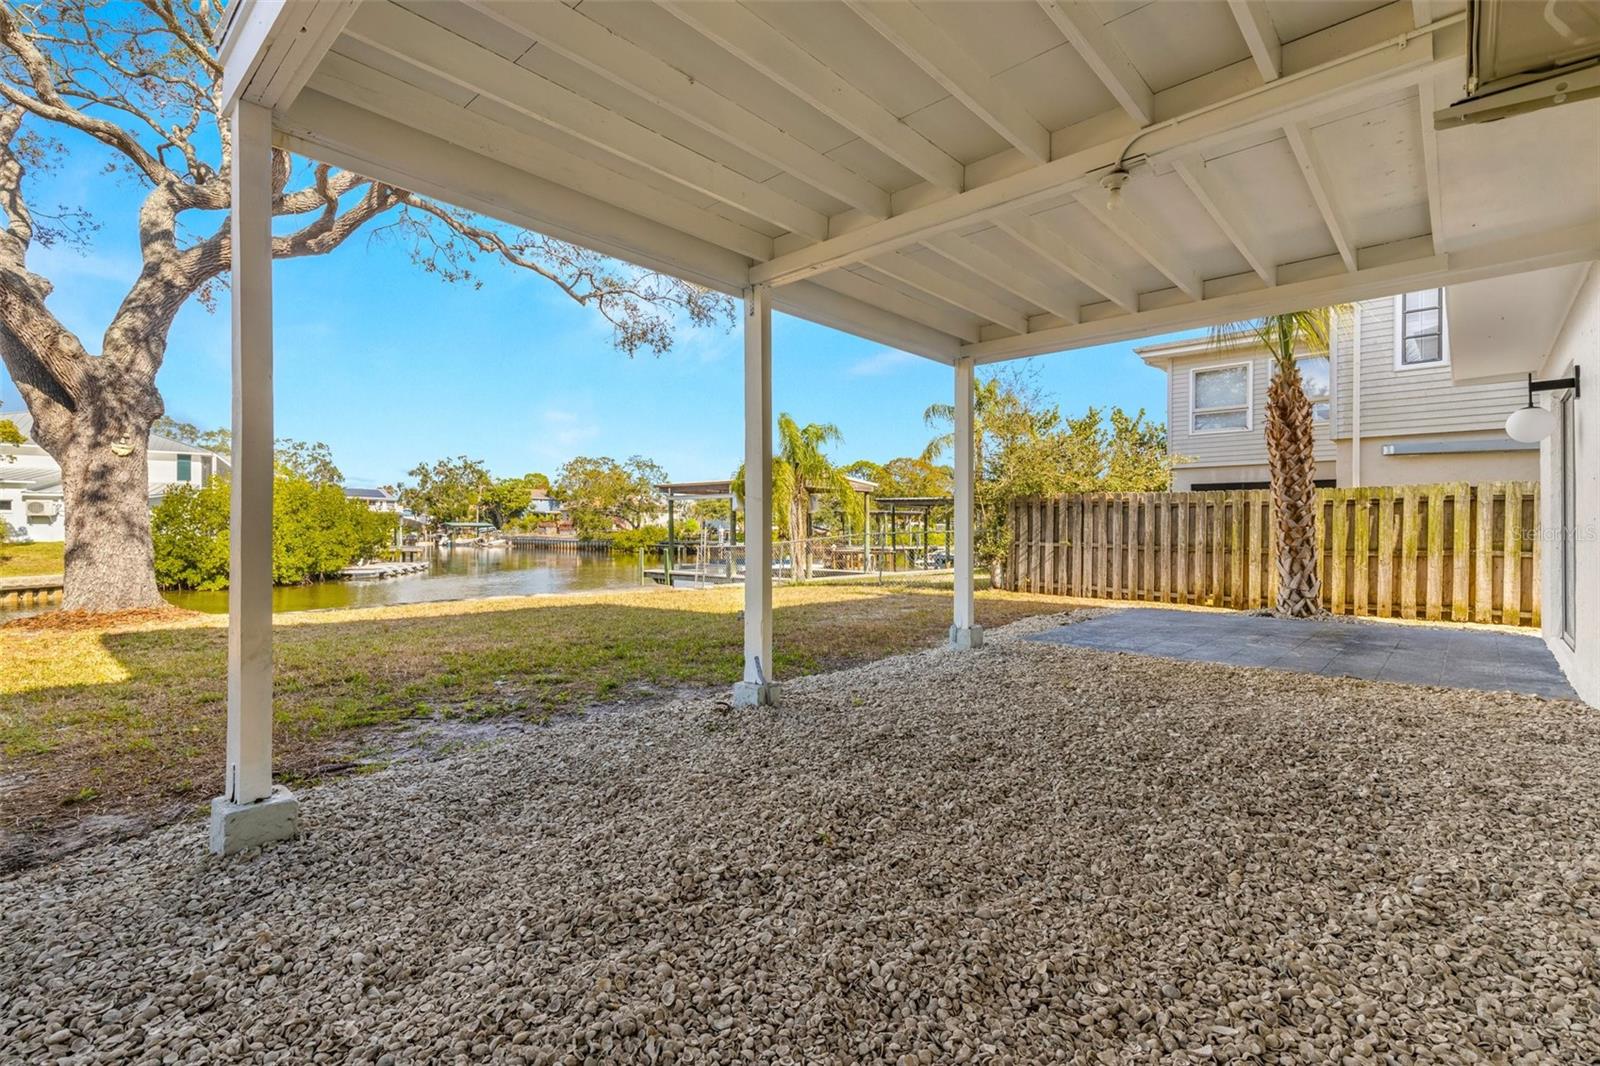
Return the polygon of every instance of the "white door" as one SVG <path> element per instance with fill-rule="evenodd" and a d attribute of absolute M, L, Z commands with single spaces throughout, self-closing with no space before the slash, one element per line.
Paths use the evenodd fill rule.
<path fill-rule="evenodd" d="M 1576 513 L 1576 461 L 1575 402 L 1570 392 L 1560 400 L 1557 411 L 1559 426 L 1560 555 L 1561 632 L 1564 639 L 1570 647 L 1576 647 L 1576 550 L 1577 536 Z"/>

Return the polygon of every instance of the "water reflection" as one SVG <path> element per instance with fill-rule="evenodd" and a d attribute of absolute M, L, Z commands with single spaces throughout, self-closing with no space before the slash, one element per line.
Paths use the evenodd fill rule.
<path fill-rule="evenodd" d="M 273 612 L 360 607 L 487 597 L 558 593 L 638 586 L 639 570 L 636 558 L 531 548 L 457 548 L 436 553 L 428 572 L 382 580 L 353 580 L 274 588 Z M 164 594 L 169 601 L 181 607 L 211 613 L 227 611 L 227 592 L 172 591 Z"/>

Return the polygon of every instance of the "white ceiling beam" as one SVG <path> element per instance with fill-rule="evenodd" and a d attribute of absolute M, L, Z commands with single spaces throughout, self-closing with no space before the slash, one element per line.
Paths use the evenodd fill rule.
<path fill-rule="evenodd" d="M 876 219 L 890 215 L 889 193 L 661 59 L 564 3 L 529 3 L 504 0 L 474 0 L 471 4 L 510 28 L 534 38 L 540 44 L 663 109 Z"/>
<path fill-rule="evenodd" d="M 952 234 L 947 234 L 930 239 L 925 246 L 960 267 L 970 271 L 1019 298 L 1070 323 L 1078 321 L 1078 306 L 1067 294 L 1050 284 L 1048 280 L 1009 261 L 968 239 Z"/>
<path fill-rule="evenodd" d="M 772 290 L 772 304 L 775 309 L 895 348 L 952 365 L 959 354 L 962 339 L 913 319 L 893 313 L 879 303 L 866 301 L 819 282 L 801 283 Z"/>
<path fill-rule="evenodd" d="M 958 162 L 742 4 L 710 0 L 665 1 L 658 5 L 725 49 L 934 186 L 957 193 L 964 187 L 965 169 Z"/>
<path fill-rule="evenodd" d="M 1158 233 L 1125 203 L 1117 210 L 1111 210 L 1107 205 L 1105 193 L 1098 188 L 1087 188 L 1074 193 L 1074 198 L 1099 221 L 1172 282 L 1180 290 L 1195 300 L 1203 299 L 1203 282 L 1198 272 L 1171 240 Z"/>
<path fill-rule="evenodd" d="M 1154 112 L 1154 93 L 1122 49 L 1109 34 L 1093 8 L 1076 0 L 1038 0 L 1045 13 L 1126 112 L 1141 126 L 1150 125 Z"/>
<path fill-rule="evenodd" d="M 1009 236 L 1066 273 L 1092 288 L 1118 306 L 1130 312 L 1138 310 L 1138 297 L 1134 286 L 1115 272 L 1091 259 L 1078 250 L 1065 238 L 1046 228 L 1029 216 L 998 217 L 995 224 Z"/>
<path fill-rule="evenodd" d="M 1458 252 L 1435 254 L 1425 237 L 1365 250 L 1375 262 L 1352 274 L 1344 271 L 1336 257 L 1280 268 L 1280 275 L 1294 275 L 1293 281 L 1266 288 L 1252 275 L 1245 276 L 1255 286 L 1201 301 L 1179 303 L 1135 314 L 1123 314 L 1040 331 L 1028 335 L 980 342 L 963 347 L 963 356 L 989 363 L 1152 336 L 1161 333 L 1226 325 L 1270 314 L 1388 296 L 1396 292 L 1450 285 L 1600 259 L 1600 225 L 1593 222 L 1489 243 Z"/>
<path fill-rule="evenodd" d="M 1028 330 L 1026 318 L 1020 311 L 963 284 L 932 268 L 901 253 L 892 253 L 869 261 L 868 266 L 903 283 L 969 312 L 987 321 L 1018 334 L 1025 334 Z"/>
<path fill-rule="evenodd" d="M 1265 0 L 1228 0 L 1229 6 L 1250 51 L 1264 82 L 1273 81 L 1282 75 L 1282 44 L 1270 17 Z"/>
<path fill-rule="evenodd" d="M 852 10 L 912 62 L 1027 158 L 1039 164 L 1050 159 L 1050 134 L 1005 87 L 998 85 L 971 56 L 930 21 L 915 5 L 899 0 L 845 0 Z"/>
<path fill-rule="evenodd" d="M 1139 150 L 1153 160 L 1176 152 L 1185 154 L 1299 120 L 1339 109 L 1354 102 L 1415 83 L 1438 63 L 1454 61 L 1461 54 L 1461 42 L 1443 59 L 1437 57 L 1431 36 L 1403 45 L 1393 41 L 1366 48 L 1337 65 L 1326 66 L 1206 105 L 1140 135 Z M 849 231 L 821 243 L 786 253 L 751 269 L 751 283 L 785 284 L 925 240 L 934 235 L 1062 197 L 1096 174 L 1117 165 L 1127 146 L 1128 136 L 1122 135 L 890 217 Z"/>
<path fill-rule="evenodd" d="M 275 119 L 275 143 L 278 147 L 506 222 L 582 246 L 652 270 L 668 273 L 735 296 L 744 287 L 749 258 L 645 217 L 425 133 L 406 122 L 389 119 L 324 94 L 308 86 L 286 114 Z"/>
<path fill-rule="evenodd" d="M 1208 171 L 1205 160 L 1196 155 L 1174 161 L 1175 170 L 1202 206 L 1248 264 L 1268 286 L 1276 284 L 1276 265 L 1268 253 L 1250 213 L 1238 204 L 1237 198 L 1226 184 Z"/>
<path fill-rule="evenodd" d="M 321 3 L 303 0 L 273 3 L 246 0 L 233 6 L 217 55 L 223 65 L 218 112 L 226 114 L 240 98 L 281 112 L 289 107 L 358 8 L 355 0 L 333 0 Z"/>
<path fill-rule="evenodd" d="M 1427 25 L 1433 20 L 1432 9 L 1432 0 L 1411 0 L 1414 25 L 1419 28 Z"/>
<path fill-rule="evenodd" d="M 772 238 L 697 206 L 680 200 L 586 158 L 579 157 L 548 140 L 530 137 L 491 119 L 334 52 L 325 59 L 310 86 L 317 91 L 380 116 L 402 122 L 455 145 L 528 171 L 540 178 L 568 186 L 637 214 L 656 218 L 687 233 L 758 260 L 772 257 Z"/>
<path fill-rule="evenodd" d="M 821 240 L 828 235 L 828 221 L 825 215 L 594 102 L 391 3 L 364 4 L 346 30 L 352 37 L 397 59 L 491 99 L 542 124 L 561 131 L 783 229 Z"/>
<path fill-rule="evenodd" d="M 1315 202 L 1338 251 L 1348 270 L 1355 271 L 1357 267 L 1355 250 L 1346 221 L 1335 197 L 1324 162 L 1314 141 L 1312 130 L 1305 122 L 1293 122 L 1284 127 L 1286 136 Z"/>
<path fill-rule="evenodd" d="M 1434 86 L 1430 80 L 1425 79 L 1418 85 L 1421 116 L 1420 133 L 1424 165 L 1424 177 L 1427 195 L 1431 234 L 1436 252 L 1440 249 L 1440 243 L 1444 235 L 1444 226 L 1442 216 L 1442 193 L 1438 157 L 1437 135 L 1434 125 L 1436 102 Z"/>
<path fill-rule="evenodd" d="M 969 314 L 940 301 L 929 301 L 916 298 L 886 283 L 886 279 L 864 267 L 854 267 L 814 278 L 814 284 L 833 290 L 901 317 L 958 338 L 961 342 L 975 342 L 981 338 L 980 326 Z M 780 293 L 790 287 L 784 286 L 772 291 Z"/>

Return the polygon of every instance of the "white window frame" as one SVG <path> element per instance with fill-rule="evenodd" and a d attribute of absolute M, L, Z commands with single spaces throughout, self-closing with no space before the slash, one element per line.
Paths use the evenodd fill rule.
<path fill-rule="evenodd" d="M 1394 369 L 1398 371 L 1412 371 L 1448 367 L 1451 363 L 1448 324 L 1445 305 L 1445 289 L 1439 287 L 1440 342 L 1441 357 L 1438 361 L 1408 364 L 1403 361 L 1405 318 L 1404 299 L 1405 293 L 1394 296 L 1394 335 L 1395 339 L 1393 355 Z M 1423 289 L 1415 291 L 1428 291 Z"/>
<path fill-rule="evenodd" d="M 1240 360 L 1231 362 L 1191 367 L 1189 373 L 1189 405 L 1190 423 L 1189 428 L 1191 436 L 1242 433 L 1253 431 L 1254 370 L 1255 360 Z M 1245 426 L 1241 428 L 1226 428 L 1196 429 L 1195 416 L 1199 411 L 1196 406 L 1196 377 L 1200 373 L 1234 368 L 1244 366 L 1247 370 L 1245 402 L 1242 406 L 1246 416 Z M 1237 406 L 1206 408 L 1206 412 L 1223 412 L 1236 410 Z"/>

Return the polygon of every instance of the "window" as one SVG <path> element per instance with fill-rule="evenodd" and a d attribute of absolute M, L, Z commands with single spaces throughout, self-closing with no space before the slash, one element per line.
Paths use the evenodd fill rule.
<path fill-rule="evenodd" d="M 1252 371 L 1249 362 L 1191 370 L 1191 431 L 1195 433 L 1248 430 L 1251 424 L 1250 401 L 1252 386 Z"/>
<path fill-rule="evenodd" d="M 1447 363 L 1447 353 L 1443 334 L 1442 289 L 1433 289 L 1403 295 L 1400 299 L 1398 328 L 1397 367 L 1401 369 L 1423 366 L 1437 366 Z"/>
<path fill-rule="evenodd" d="M 176 462 L 176 481 L 181 482 L 190 482 L 192 477 L 192 456 L 187 454 L 178 454 Z"/>
<path fill-rule="evenodd" d="M 9 499 L 0 499 L 0 511 L 9 511 L 13 509 L 13 500 Z"/>

